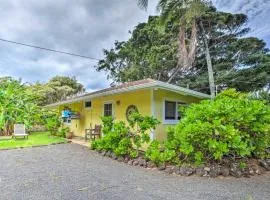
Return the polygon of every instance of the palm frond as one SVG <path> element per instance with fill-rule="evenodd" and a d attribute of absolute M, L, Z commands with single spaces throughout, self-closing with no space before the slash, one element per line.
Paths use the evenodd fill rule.
<path fill-rule="evenodd" d="M 165 9 L 167 4 L 169 0 L 161 0 L 158 2 L 157 9 L 159 12 L 160 12 Z"/>
<path fill-rule="evenodd" d="M 148 0 L 137 0 L 137 2 L 138 6 L 142 9 L 145 9 L 146 10 L 148 6 Z"/>
<path fill-rule="evenodd" d="M 161 14 L 162 20 L 166 20 L 165 19 L 169 18 L 172 13 L 177 11 L 178 12 L 179 12 L 179 8 L 181 8 L 183 2 L 182 1 L 184 0 L 160 0 L 158 5 L 157 8 L 158 11 L 162 13 Z"/>

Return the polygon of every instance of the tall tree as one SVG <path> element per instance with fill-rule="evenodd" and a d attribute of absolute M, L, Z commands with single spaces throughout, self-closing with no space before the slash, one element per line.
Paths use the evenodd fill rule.
<path fill-rule="evenodd" d="M 168 80 L 169 84 L 180 72 L 185 73 L 191 69 L 194 64 L 197 44 L 197 40 L 198 22 L 199 18 L 205 14 L 208 9 L 208 1 L 202 0 L 160 0 L 157 7 L 161 12 L 161 16 L 166 19 L 170 17 L 174 11 L 173 16 L 177 16 L 179 19 L 178 51 L 178 58 L 177 65 L 173 72 Z M 211 58 L 210 54 L 207 40 L 205 35 L 203 38 L 205 49 L 205 53 L 209 75 L 210 93 L 213 98 L 215 94 L 215 87 L 213 73 Z M 138 0 L 138 5 L 143 8 L 147 8 L 148 4 L 148 0 Z M 199 23 L 203 31 L 204 32 L 203 24 Z"/>
<path fill-rule="evenodd" d="M 207 65 L 205 57 L 205 45 L 203 39 L 206 38 L 213 67 L 215 79 L 220 89 L 228 87 L 234 87 L 242 91 L 253 91 L 265 87 L 269 82 L 270 72 L 268 51 L 265 47 L 265 43 L 260 39 L 252 37 L 243 37 L 249 30 L 245 25 L 247 20 L 247 16 L 240 14 L 234 14 L 217 11 L 214 7 L 210 6 L 207 12 L 201 17 L 199 22 L 203 23 L 204 33 L 198 23 L 196 58 L 193 67 L 188 70 L 184 73 L 178 73 L 172 82 L 177 85 L 190 88 L 199 91 L 209 93 L 209 85 Z M 109 50 L 104 50 L 105 58 L 99 61 L 96 69 L 108 71 L 110 78 L 117 82 L 131 81 L 149 77 L 163 81 L 167 81 L 178 62 L 177 53 L 178 46 L 177 39 L 179 35 L 179 19 L 173 11 L 170 17 L 164 22 L 161 16 L 149 17 L 148 23 L 142 23 L 135 27 L 130 39 L 125 42 L 116 42 L 115 47 Z"/>
<path fill-rule="evenodd" d="M 113 48 L 108 50 L 104 50 L 105 59 L 99 61 L 97 68 L 99 71 L 104 70 L 109 72 L 109 78 L 114 80 L 116 82 L 125 82 L 147 78 L 151 78 L 163 81 L 167 81 L 170 77 L 170 73 L 175 67 L 177 63 L 177 43 L 175 39 L 177 36 L 176 28 L 169 25 L 165 27 L 161 25 L 161 21 L 160 17 L 155 16 L 149 18 L 147 23 L 139 23 L 131 34 L 131 38 L 126 42 L 120 42 L 116 41 Z"/>
<path fill-rule="evenodd" d="M 57 76 L 55 76 L 46 83 L 44 84 L 40 83 L 36 83 L 29 86 L 29 90 L 33 91 L 37 96 L 39 99 L 40 105 L 44 105 L 62 100 L 66 99 L 68 96 L 75 95 L 82 93 L 86 90 L 85 89 L 83 85 L 77 81 L 75 77 Z"/>

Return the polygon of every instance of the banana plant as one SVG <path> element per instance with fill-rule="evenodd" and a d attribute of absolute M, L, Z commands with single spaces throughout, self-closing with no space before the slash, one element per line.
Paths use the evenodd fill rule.
<path fill-rule="evenodd" d="M 13 125 L 16 123 L 21 123 L 25 124 L 28 129 L 30 127 L 37 122 L 40 115 L 41 109 L 37 105 L 34 99 L 34 94 L 30 93 L 26 88 L 20 81 L 7 77 L 3 78 L 0 78 L 0 129 L 3 135 L 11 135 L 13 131 Z"/>

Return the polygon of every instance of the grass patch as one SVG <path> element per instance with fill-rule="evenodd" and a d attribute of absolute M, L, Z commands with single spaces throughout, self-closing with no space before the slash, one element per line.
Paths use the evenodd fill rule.
<path fill-rule="evenodd" d="M 37 132 L 33 133 L 30 133 L 32 134 L 28 136 L 28 139 L 19 138 L 8 140 L 0 140 L 0 149 L 10 149 L 24 147 L 30 147 L 34 146 L 47 145 L 51 144 L 58 143 L 66 142 L 66 139 L 55 136 L 50 136 L 52 135 L 48 132 Z"/>

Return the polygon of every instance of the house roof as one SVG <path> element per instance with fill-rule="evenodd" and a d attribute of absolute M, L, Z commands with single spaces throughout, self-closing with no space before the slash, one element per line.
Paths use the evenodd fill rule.
<path fill-rule="evenodd" d="M 136 81 L 130 82 L 128 82 L 115 86 L 100 90 L 94 92 L 88 93 L 78 96 L 62 101 L 50 104 L 44 107 L 54 107 L 60 105 L 71 103 L 98 97 L 103 96 L 122 93 L 136 90 L 140 89 L 153 88 L 158 88 L 174 92 L 180 94 L 197 97 L 198 98 L 203 99 L 210 98 L 210 95 L 199 92 L 167 83 L 151 79 L 145 79 Z"/>

